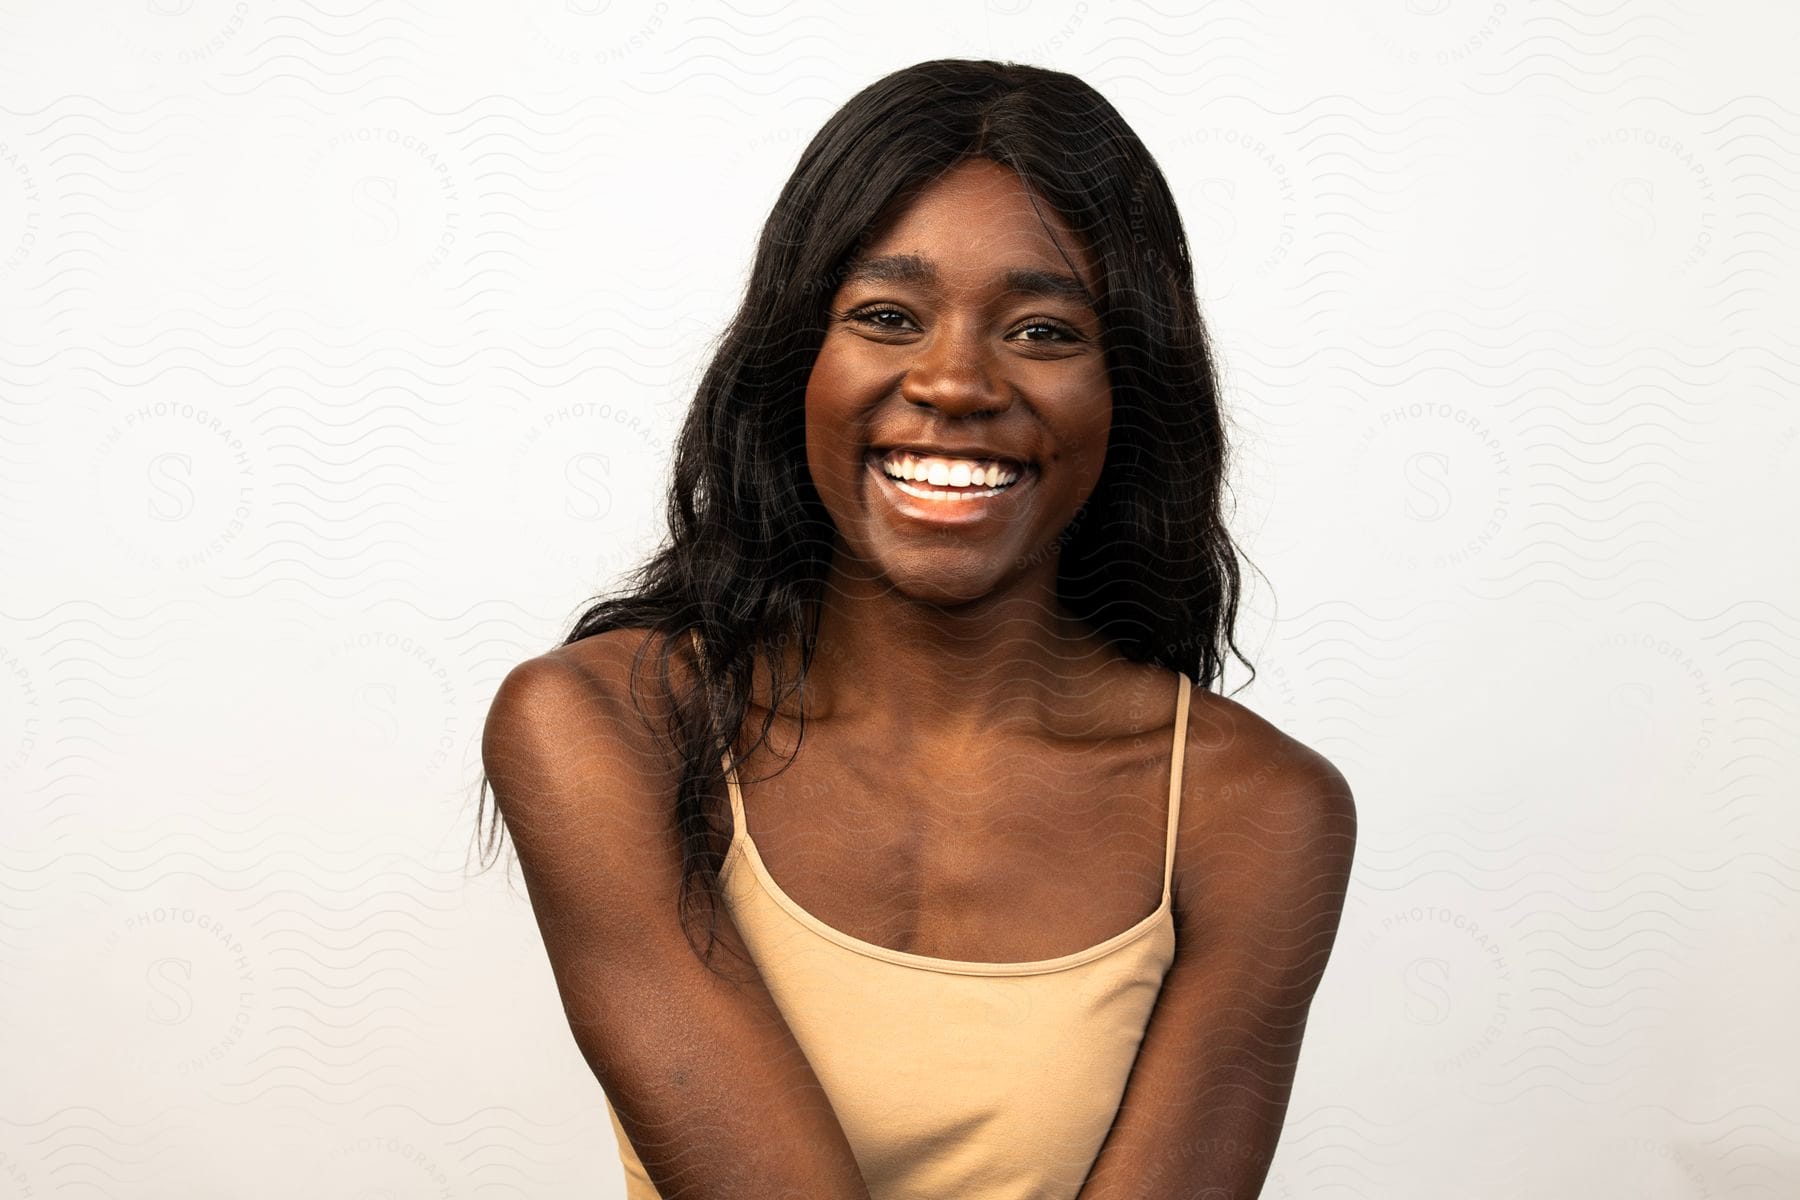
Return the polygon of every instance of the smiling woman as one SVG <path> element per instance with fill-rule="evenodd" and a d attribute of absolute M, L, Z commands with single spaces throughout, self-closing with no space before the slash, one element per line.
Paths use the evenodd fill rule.
<path fill-rule="evenodd" d="M 559 647 L 515 667 L 498 689 L 483 736 L 484 776 L 515 845 L 573 1038 L 602 1086 L 632 1200 L 742 1196 L 1007 1198 L 1256 1196 L 1279 1137 L 1308 1010 L 1335 937 L 1353 854 L 1356 815 L 1348 787 L 1330 763 L 1214 689 L 1234 644 L 1240 560 L 1222 519 L 1227 444 L 1177 205 L 1153 159 L 1110 103 L 1074 76 L 1016 64 L 940 59 L 893 73 L 851 98 L 804 150 L 762 233 L 745 298 L 701 384 L 676 448 L 668 541 L 619 595 L 594 603 Z"/>
<path fill-rule="evenodd" d="M 808 460 L 812 480 L 853 560 L 902 568 L 918 595 L 951 584 L 961 592 L 937 590 L 940 602 L 986 596 L 1013 562 L 1069 525 L 1098 482 L 1113 419 L 1093 263 L 1074 231 L 1054 212 L 1041 215 L 1018 173 L 988 158 L 963 161 L 916 192 L 849 266 L 830 306 L 831 321 L 805 388 Z M 951 542 L 930 535 L 944 525 L 959 530 Z M 1005 469 L 1014 473 L 1010 485 L 990 492 Z M 980 489 L 958 494 L 953 485 L 969 487 L 978 471 Z"/>

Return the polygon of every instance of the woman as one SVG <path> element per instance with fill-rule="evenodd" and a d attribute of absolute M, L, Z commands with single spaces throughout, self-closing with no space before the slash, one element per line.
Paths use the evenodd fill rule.
<path fill-rule="evenodd" d="M 1147 150 L 1104 98 L 1069 74 L 987 61 L 937 60 L 896 72 L 857 94 L 810 143 L 763 230 L 745 299 L 702 383 L 677 447 L 668 542 L 622 596 L 591 607 L 562 646 L 511 670 L 492 705 L 483 761 L 522 868 L 576 1043 L 604 1089 L 633 1197 L 1255 1197 L 1276 1146 L 1310 1002 L 1334 938 L 1353 853 L 1355 810 L 1342 776 L 1324 759 L 1210 688 L 1220 677 L 1237 607 L 1238 559 L 1220 516 L 1225 451 L 1216 388 L 1176 205 Z"/>

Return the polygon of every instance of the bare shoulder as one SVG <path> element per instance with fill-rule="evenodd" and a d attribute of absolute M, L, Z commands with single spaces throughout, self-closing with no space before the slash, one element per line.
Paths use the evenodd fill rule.
<path fill-rule="evenodd" d="M 664 800 L 676 785 L 678 764 L 658 734 L 684 662 L 671 665 L 668 680 L 656 668 L 661 650 L 651 639 L 661 636 L 642 629 L 620 629 L 598 634 L 518 663 L 505 675 L 489 707 L 482 734 L 481 754 L 502 814 L 515 834 L 534 835 L 522 825 L 566 829 L 571 818 L 597 819 L 603 797 L 612 818 L 630 818 L 642 830 L 659 820 Z"/>
<path fill-rule="evenodd" d="M 636 660 L 653 664 L 663 653 L 669 653 L 671 662 L 680 670 L 688 669 L 692 661 L 691 644 L 687 638 L 670 639 L 660 632 L 641 628 L 619 628 L 590 636 L 547 652 L 539 658 L 566 663 L 583 671 L 620 683 Z"/>
<path fill-rule="evenodd" d="M 1210 808 L 1317 806 L 1355 812 L 1348 780 L 1326 756 L 1283 730 L 1241 703 L 1215 693 L 1195 689 L 1192 694 L 1187 744 L 1188 768 L 1184 773 L 1184 799 L 1191 798 Z"/>
<path fill-rule="evenodd" d="M 644 629 L 615 629 L 561 646 L 515 665 L 503 680 L 490 707 L 484 745 L 492 738 L 565 735 L 573 726 L 603 727 L 618 735 L 666 713 L 670 691 L 658 681 L 654 668 L 663 650 L 661 635 Z M 690 668 L 687 656 L 677 653 L 671 660 L 671 679 Z"/>
<path fill-rule="evenodd" d="M 1214 693 L 1193 690 L 1182 785 L 1182 805 L 1176 869 L 1178 882 L 1189 881 L 1189 896 L 1206 894 L 1209 906 L 1221 899 L 1212 889 L 1223 883 L 1266 904 L 1280 901 L 1275 893 L 1302 894 L 1312 903 L 1340 906 L 1353 863 L 1358 818 L 1352 790 L 1343 773 L 1325 756 L 1242 704 Z"/>
<path fill-rule="evenodd" d="M 483 755 L 500 813 L 513 837 L 532 908 L 574 1041 L 608 1097 L 623 1131 L 660 1195 L 807 1195 L 868 1199 L 849 1142 L 809 1062 L 756 971 L 729 978 L 708 968 L 688 939 L 677 903 L 684 865 L 671 819 L 680 766 L 655 736 L 656 709 L 668 700 L 661 670 L 632 670 L 663 661 L 643 630 L 604 633 L 520 663 L 502 680 L 483 731 Z M 746 951 L 726 905 L 718 910 L 717 933 L 735 960 Z"/>
<path fill-rule="evenodd" d="M 667 653 L 672 680 L 677 681 L 691 668 L 692 652 L 686 638 L 673 642 L 659 632 L 638 628 L 620 628 L 596 634 L 555 649 L 519 665 L 528 672 L 579 679 L 612 697 L 623 698 L 633 695 L 653 707 L 667 701 L 667 693 L 646 684 L 658 683 L 654 669 Z"/>

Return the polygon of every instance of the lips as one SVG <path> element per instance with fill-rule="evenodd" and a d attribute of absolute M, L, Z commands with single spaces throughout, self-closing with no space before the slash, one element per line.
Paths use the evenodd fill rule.
<path fill-rule="evenodd" d="M 1016 482 L 991 495 L 962 498 L 930 499 L 910 495 L 882 469 L 881 454 L 872 451 L 866 458 L 866 466 L 882 508 L 905 527 L 978 527 L 993 522 L 1004 524 L 1019 515 L 1038 473 L 1025 464 Z"/>
<path fill-rule="evenodd" d="M 1029 458 L 1009 451 L 973 446 L 947 447 L 935 447 L 924 444 L 903 443 L 873 446 L 869 452 L 878 460 L 888 454 L 896 452 L 907 452 L 922 457 L 996 461 L 1004 465 L 1023 472 L 1035 465 Z"/>

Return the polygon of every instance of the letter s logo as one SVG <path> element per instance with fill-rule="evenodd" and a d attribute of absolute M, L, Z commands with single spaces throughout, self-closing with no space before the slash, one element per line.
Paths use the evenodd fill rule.
<path fill-rule="evenodd" d="M 396 689 L 393 684 L 384 682 L 370 682 L 362 685 L 354 691 L 353 706 L 361 733 L 360 740 L 363 745 L 372 748 L 388 748 L 397 744 L 400 726 L 396 713 L 397 703 Z"/>
<path fill-rule="evenodd" d="M 610 471 L 610 463 L 604 455 L 584 453 L 570 457 L 565 464 L 564 478 L 569 490 L 565 495 L 564 513 L 572 518 L 589 521 L 601 520 L 611 512 L 612 496 L 604 480 Z"/>
<path fill-rule="evenodd" d="M 1439 958 L 1421 957 L 1408 964 L 1402 975 L 1408 992 L 1405 1012 L 1407 1018 L 1417 1024 L 1434 1025 L 1443 1023 L 1450 1015 L 1451 995 L 1448 985 L 1449 965 L 1447 961 Z"/>
<path fill-rule="evenodd" d="M 1238 230 L 1236 214 L 1236 180 L 1228 177 L 1210 177 L 1200 181 L 1197 190 L 1206 207 L 1209 228 L 1198 238 L 1203 244 L 1218 248 L 1212 259 L 1217 263 L 1222 263 Z"/>
<path fill-rule="evenodd" d="M 1621 723 L 1629 728 L 1636 736 L 1634 748 L 1641 751 L 1649 751 L 1657 746 L 1655 718 L 1654 691 L 1649 685 L 1639 682 L 1623 682 L 1613 688 L 1616 699 L 1615 710 Z"/>
<path fill-rule="evenodd" d="M 361 239 L 365 245 L 387 245 L 395 241 L 400 232 L 401 222 L 395 203 L 397 196 L 397 181 L 392 178 L 367 176 L 357 181 L 353 189 L 353 204 L 368 219 L 363 226 L 368 232 Z"/>
<path fill-rule="evenodd" d="M 192 1014 L 194 1005 L 189 985 L 194 975 L 191 960 L 170 957 L 155 960 L 146 968 L 146 980 L 153 998 L 147 1009 L 149 1019 L 161 1025 L 176 1025 L 186 1022 Z"/>
<path fill-rule="evenodd" d="M 191 456 L 183 453 L 169 452 L 153 456 L 145 467 L 150 494 L 147 504 L 148 515 L 151 519 L 168 522 L 176 522 L 185 519 L 195 508 L 195 493 L 191 483 L 193 464 Z"/>
<path fill-rule="evenodd" d="M 1421 451 L 1408 456 L 1402 467 L 1403 479 L 1409 487 L 1402 505 L 1407 516 L 1418 521 L 1438 521 L 1450 512 L 1453 494 L 1449 481 L 1449 455 L 1435 451 Z"/>
<path fill-rule="evenodd" d="M 1655 186 L 1651 179 L 1639 177 L 1629 177 L 1619 180 L 1613 187 L 1611 195 L 1614 211 L 1620 227 L 1637 242 L 1647 242 L 1656 234 L 1657 226 L 1654 205 Z"/>

